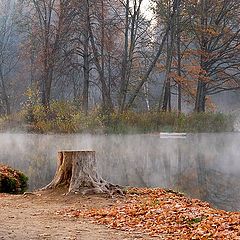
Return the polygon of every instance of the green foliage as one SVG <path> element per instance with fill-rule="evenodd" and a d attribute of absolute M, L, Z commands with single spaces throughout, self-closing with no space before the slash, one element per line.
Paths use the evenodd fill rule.
<path fill-rule="evenodd" d="M 187 115 L 186 124 L 185 123 L 183 129 L 186 129 L 187 132 L 212 132 L 233 131 L 234 120 L 231 116 L 227 116 L 221 113 L 192 113 L 194 114 Z"/>
<path fill-rule="evenodd" d="M 202 223 L 200 222 L 204 219 L 202 218 L 192 218 L 194 219 L 186 220 L 186 221 L 191 227 L 192 225 Z"/>
<path fill-rule="evenodd" d="M 53 101 L 50 107 L 46 107 L 40 104 L 33 105 L 29 105 L 22 111 L 22 115 L 28 125 L 29 129 L 34 132 L 41 133 L 73 133 L 90 131 L 94 132 L 102 128 L 102 120 L 100 116 L 97 111 L 93 111 L 87 115 L 77 109 L 76 105 L 70 102 L 64 101 Z"/>
<path fill-rule="evenodd" d="M 0 165 L 0 192 L 3 193 L 12 193 L 17 194 L 25 192 L 27 189 L 27 185 L 28 177 L 26 176 L 21 172 L 13 169 L 9 167 L 4 165 Z"/>
<path fill-rule="evenodd" d="M 80 133 L 84 132 L 93 133 L 104 133 L 115 134 L 167 132 L 217 132 L 232 131 L 233 127 L 234 119 L 230 116 L 225 115 L 221 113 L 196 113 L 186 114 L 174 112 L 159 112 L 155 111 L 149 112 L 137 112 L 129 111 L 120 114 L 116 112 L 105 114 L 99 109 L 95 109 L 88 113 L 88 116 L 83 112 L 72 102 L 57 101 L 53 101 L 49 107 L 45 107 L 35 100 L 29 100 L 30 103 L 25 106 L 20 115 L 22 116 L 22 122 L 24 122 L 28 130 L 37 133 Z M 6 121 L 2 120 L 1 119 L 0 125 Z"/>
<path fill-rule="evenodd" d="M 201 113 L 183 114 L 179 114 L 176 112 L 151 112 L 141 113 L 131 112 L 127 112 L 122 114 L 113 114 L 111 117 L 111 122 L 107 127 L 107 131 L 111 133 L 133 133 L 166 132 L 214 132 L 233 131 L 233 118 L 220 113 Z"/>

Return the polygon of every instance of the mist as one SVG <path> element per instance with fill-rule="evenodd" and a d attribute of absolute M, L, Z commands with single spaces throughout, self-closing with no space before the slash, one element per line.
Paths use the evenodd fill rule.
<path fill-rule="evenodd" d="M 160 138 L 160 134 L 152 135 L 84 135 L 80 134 L 72 135 L 45 135 L 23 134 L 13 134 L 5 133 L 0 135 L 1 148 L 0 151 L 0 162 L 5 163 L 15 168 L 22 170 L 29 178 L 29 190 L 37 189 L 46 185 L 52 180 L 56 169 L 57 159 L 57 152 L 63 150 L 92 150 L 96 151 L 98 169 L 103 178 L 113 183 L 126 186 L 159 187 L 170 188 L 184 193 L 192 197 L 200 198 L 209 202 L 214 206 L 222 209 L 231 210 L 240 210 L 240 195 L 239 178 L 240 174 L 239 149 L 240 134 L 236 133 L 204 134 L 190 134 L 185 138 Z"/>

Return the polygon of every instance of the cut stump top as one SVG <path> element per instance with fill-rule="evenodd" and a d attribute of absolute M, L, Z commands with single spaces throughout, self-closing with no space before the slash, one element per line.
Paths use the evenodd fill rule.
<path fill-rule="evenodd" d="M 85 152 L 86 153 L 95 153 L 95 151 L 89 150 L 62 150 L 58 152 L 61 153 L 79 153 L 77 152 L 81 153 L 79 152 L 83 153 Z"/>

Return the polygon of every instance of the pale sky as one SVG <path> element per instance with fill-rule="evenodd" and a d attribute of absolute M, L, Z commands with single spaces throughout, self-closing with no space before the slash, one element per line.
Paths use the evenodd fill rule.
<path fill-rule="evenodd" d="M 152 10 L 151 12 L 149 8 L 150 6 L 149 0 L 143 0 L 142 7 L 142 9 L 147 18 L 150 19 L 152 18 Z"/>

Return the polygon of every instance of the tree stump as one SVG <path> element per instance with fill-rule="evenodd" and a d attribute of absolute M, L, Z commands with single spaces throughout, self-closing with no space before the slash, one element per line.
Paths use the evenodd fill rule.
<path fill-rule="evenodd" d="M 114 193 L 123 194 L 120 186 L 114 185 L 104 180 L 98 175 L 97 171 L 97 167 L 95 153 L 94 151 L 62 151 L 58 153 L 58 167 L 54 178 L 51 183 L 47 185 L 44 189 L 51 189 L 59 187 L 63 187 L 68 186 L 68 193 L 72 193 L 91 194 L 105 193 L 112 196 Z"/>

